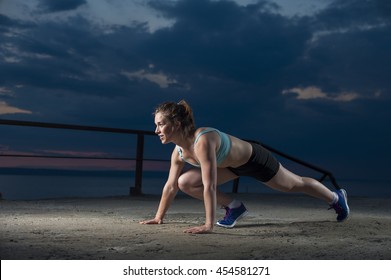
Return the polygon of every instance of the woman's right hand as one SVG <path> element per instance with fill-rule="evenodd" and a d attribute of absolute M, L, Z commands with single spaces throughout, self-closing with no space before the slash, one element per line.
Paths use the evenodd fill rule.
<path fill-rule="evenodd" d="M 163 219 L 153 218 L 155 219 L 152 219 L 138 222 L 141 224 L 163 224 Z"/>

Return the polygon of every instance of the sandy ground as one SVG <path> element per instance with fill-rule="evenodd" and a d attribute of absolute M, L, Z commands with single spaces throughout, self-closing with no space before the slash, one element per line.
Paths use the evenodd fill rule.
<path fill-rule="evenodd" d="M 247 195 L 235 195 L 244 202 L 251 213 L 232 229 L 216 228 L 212 234 L 196 235 L 182 233 L 184 229 L 202 223 L 204 219 L 203 203 L 187 197 L 178 196 L 167 214 L 164 225 L 140 225 L 138 221 L 154 217 L 159 200 L 157 196 L 43 200 L 37 201 L 0 201 L 0 256 L 2 260 L 21 259 L 89 259 L 93 260 L 106 259 L 112 260 L 129 259 L 232 259 L 298 259 L 302 260 L 319 259 L 391 259 L 391 199 L 350 198 L 351 216 L 347 222 L 336 223 L 334 210 L 327 211 L 327 205 L 313 198 L 294 195 Z M 224 216 L 223 210 L 217 210 L 220 218 Z"/>

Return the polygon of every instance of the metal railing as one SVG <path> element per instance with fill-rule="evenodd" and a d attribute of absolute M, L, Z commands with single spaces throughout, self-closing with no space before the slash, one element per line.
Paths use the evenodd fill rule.
<path fill-rule="evenodd" d="M 7 157 L 23 157 L 48 158 L 71 159 L 83 159 L 106 160 L 136 160 L 134 187 L 130 187 L 130 194 L 138 195 L 142 193 L 142 185 L 143 163 L 145 161 L 168 161 L 170 160 L 154 159 L 144 159 L 144 136 L 149 135 L 156 135 L 153 131 L 138 130 L 106 127 L 90 126 L 53 123 L 27 121 L 11 120 L 4 120 L 0 119 L 0 125 L 22 126 L 29 127 L 35 127 L 57 129 L 62 129 L 99 132 L 107 133 L 128 134 L 137 135 L 136 152 L 136 158 L 122 157 L 90 157 L 68 156 L 54 156 L 38 155 L 16 154 L 0 154 L 0 156 Z M 322 174 L 319 180 L 321 182 L 328 177 L 335 188 L 340 189 L 332 173 L 329 171 L 289 155 L 267 145 L 262 143 L 262 146 L 277 155 L 281 156 L 294 162 L 316 171 Z M 232 192 L 238 192 L 239 184 L 239 178 L 234 180 L 233 185 Z M 260 143 L 260 142 L 252 140 L 245 140 L 251 142 Z"/>
<path fill-rule="evenodd" d="M 130 194 L 141 194 L 142 184 L 143 163 L 145 159 L 143 158 L 144 152 L 144 135 L 155 135 L 155 133 L 151 131 L 138 130 L 117 128 L 92 126 L 76 125 L 64 124 L 57 123 L 35 122 L 30 121 L 8 120 L 0 120 L 0 125 L 24 126 L 31 127 L 35 127 L 57 129 L 64 129 L 86 131 L 103 132 L 107 133 L 128 134 L 132 134 L 137 135 L 137 147 L 136 158 L 116 157 L 85 157 L 63 156 L 51 156 L 29 155 L 21 155 L 1 154 L 0 156 L 17 157 L 25 157 L 48 158 L 86 159 L 107 160 L 136 160 L 135 176 L 135 180 L 134 187 L 130 187 Z M 157 159 L 149 159 L 155 161 L 164 161 Z"/>

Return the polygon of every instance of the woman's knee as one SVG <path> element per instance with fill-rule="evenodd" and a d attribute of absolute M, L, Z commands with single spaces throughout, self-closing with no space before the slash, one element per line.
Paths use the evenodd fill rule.
<path fill-rule="evenodd" d="M 197 174 L 193 172 L 189 171 L 187 172 L 182 174 L 178 179 L 178 188 L 182 191 L 186 193 L 191 189 L 200 185 L 198 178 L 198 174 Z"/>
<path fill-rule="evenodd" d="M 189 186 L 188 179 L 187 181 L 186 176 L 182 175 L 178 178 L 178 188 L 182 191 L 187 192 L 184 190 L 187 190 Z"/>

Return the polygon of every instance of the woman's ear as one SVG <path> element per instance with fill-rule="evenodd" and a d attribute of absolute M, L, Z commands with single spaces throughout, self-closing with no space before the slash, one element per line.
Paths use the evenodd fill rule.
<path fill-rule="evenodd" d="M 176 120 L 174 124 L 175 129 L 177 130 L 181 127 L 181 123 L 180 122 Z"/>

